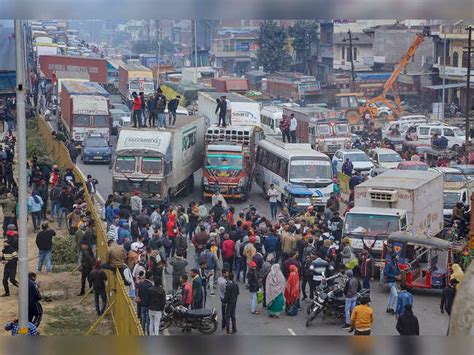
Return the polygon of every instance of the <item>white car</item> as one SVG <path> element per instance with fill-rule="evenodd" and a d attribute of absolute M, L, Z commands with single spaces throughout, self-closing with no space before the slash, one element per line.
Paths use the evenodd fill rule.
<path fill-rule="evenodd" d="M 376 166 L 387 169 L 397 169 L 398 165 L 402 160 L 399 154 L 395 151 L 391 149 L 381 148 L 377 148 L 370 151 L 369 155 Z"/>
<path fill-rule="evenodd" d="M 337 162 L 337 171 L 342 173 L 342 166 L 347 159 L 351 160 L 353 167 L 353 171 L 359 171 L 363 175 L 368 175 L 373 167 L 374 169 L 374 164 L 369 158 L 365 152 L 359 149 L 344 149 L 336 151 L 332 159 L 333 163 Z"/>
<path fill-rule="evenodd" d="M 447 148 L 457 151 L 462 147 L 465 141 L 465 132 L 461 129 L 455 126 L 433 125 L 426 124 L 417 126 L 417 133 L 418 140 L 423 141 L 430 142 L 433 135 L 435 134 L 439 137 L 443 137 L 447 138 L 448 142 Z"/>
<path fill-rule="evenodd" d="M 111 133 L 112 135 L 116 135 L 118 133 L 118 129 L 120 125 L 120 119 L 123 117 L 127 118 L 128 116 L 128 121 L 130 121 L 130 113 L 125 112 L 120 109 L 110 109 L 110 115 L 112 119 L 112 126 Z"/>

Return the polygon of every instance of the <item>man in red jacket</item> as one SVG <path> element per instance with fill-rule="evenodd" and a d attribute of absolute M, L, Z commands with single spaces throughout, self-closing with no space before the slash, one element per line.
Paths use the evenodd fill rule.
<path fill-rule="evenodd" d="M 142 109 L 141 100 L 137 93 L 133 91 L 132 95 L 133 99 L 133 128 L 141 128 L 141 117 Z"/>
<path fill-rule="evenodd" d="M 232 270 L 233 268 L 233 264 L 235 253 L 235 241 L 231 240 L 228 233 L 225 233 L 223 237 L 223 241 L 221 246 L 222 252 L 223 263 L 226 264 L 227 262 L 227 269 Z"/>
<path fill-rule="evenodd" d="M 169 219 L 166 226 L 167 228 L 167 235 L 171 243 L 170 253 L 170 257 L 173 257 L 175 253 L 176 249 L 176 238 L 178 234 L 178 227 L 176 221 L 176 214 L 172 211 L 169 215 Z"/>

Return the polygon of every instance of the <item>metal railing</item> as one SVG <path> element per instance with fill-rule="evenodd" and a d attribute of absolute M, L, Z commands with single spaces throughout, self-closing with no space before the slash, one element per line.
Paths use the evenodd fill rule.
<path fill-rule="evenodd" d="M 114 272 L 107 270 L 108 279 L 107 284 L 108 308 L 113 320 L 115 335 L 127 336 L 144 335 L 134 307 L 128 293 L 122 277 L 118 271 Z M 81 182 L 84 188 L 85 194 L 84 194 L 88 209 L 91 213 L 91 218 L 96 221 L 101 221 L 100 215 L 93 200 L 87 190 L 85 179 L 81 172 L 76 168 L 74 163 L 70 159 L 69 151 L 64 144 L 54 138 L 52 129 L 42 117 L 38 116 L 37 120 L 38 124 L 38 129 L 46 144 L 49 156 L 56 164 L 62 168 L 72 168 L 76 177 L 76 181 Z M 105 262 L 107 255 L 107 242 L 106 231 L 102 223 L 100 222 L 95 224 L 96 228 L 97 242 L 97 258 Z M 97 321 L 88 331 L 87 335 L 92 333 L 98 323 Z"/>

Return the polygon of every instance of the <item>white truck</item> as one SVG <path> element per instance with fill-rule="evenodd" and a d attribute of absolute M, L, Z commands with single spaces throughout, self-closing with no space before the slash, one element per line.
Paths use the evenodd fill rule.
<path fill-rule="evenodd" d="M 354 200 L 355 206 L 346 214 L 343 231 L 343 235 L 350 238 L 352 246 L 356 252 L 360 251 L 364 248 L 368 248 L 375 259 L 381 259 L 384 243 L 391 232 L 405 230 L 417 235 L 438 236 L 443 230 L 443 175 L 435 171 L 425 171 L 389 170 L 384 173 L 362 183 L 355 187 Z"/>
<path fill-rule="evenodd" d="M 204 125 L 203 121 L 193 116 L 184 116 L 179 118 L 176 127 L 161 130 L 124 128 L 120 130 L 113 161 L 113 191 L 115 200 L 120 201 L 122 196 L 130 196 L 138 190 L 145 205 L 161 205 L 166 203 L 173 197 L 179 193 L 191 193 L 194 188 L 194 173 L 201 168 L 203 159 L 204 145 Z"/>

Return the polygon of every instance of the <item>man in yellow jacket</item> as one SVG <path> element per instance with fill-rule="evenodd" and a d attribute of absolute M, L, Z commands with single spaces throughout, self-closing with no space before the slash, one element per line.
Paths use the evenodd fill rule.
<path fill-rule="evenodd" d="M 351 316 L 351 331 L 354 330 L 354 335 L 371 335 L 371 329 L 373 321 L 373 309 L 369 305 L 369 297 L 361 297 L 360 301 L 360 305 L 357 305 L 353 310 Z"/>

